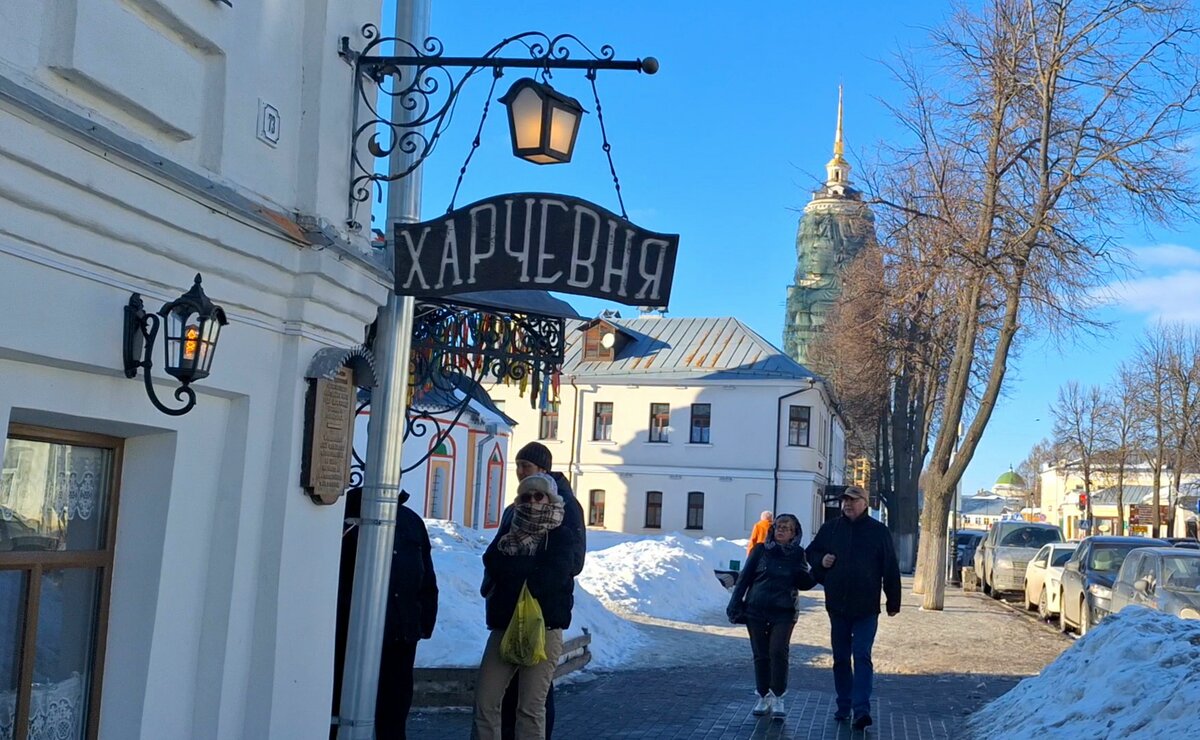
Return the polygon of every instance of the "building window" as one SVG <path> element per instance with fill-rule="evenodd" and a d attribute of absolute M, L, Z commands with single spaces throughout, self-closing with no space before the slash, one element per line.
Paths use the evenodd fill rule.
<path fill-rule="evenodd" d="M 600 441 L 610 441 L 612 437 L 613 402 L 595 402 L 594 410 L 593 440 Z"/>
<path fill-rule="evenodd" d="M 696 444 L 710 444 L 711 411 L 711 404 L 704 403 L 702 404 L 692 404 L 691 409 L 690 442 Z"/>
<path fill-rule="evenodd" d="M 551 402 L 540 414 L 539 440 L 558 440 L 559 405 L 558 402 Z"/>
<path fill-rule="evenodd" d="M 605 490 L 591 490 L 589 494 L 589 505 L 588 526 L 604 527 Z"/>
<path fill-rule="evenodd" d="M 616 337 L 616 331 L 614 326 L 603 322 L 597 322 L 585 329 L 584 336 L 583 361 L 611 361 L 615 359 Z"/>
<path fill-rule="evenodd" d="M 811 407 L 791 405 L 789 411 L 788 446 L 809 446 L 809 434 Z"/>
<path fill-rule="evenodd" d="M 661 403 L 651 403 L 650 408 L 649 431 L 649 442 L 658 443 L 665 443 L 669 441 L 670 408 L 669 404 Z"/>
<path fill-rule="evenodd" d="M 687 518 L 686 529 L 703 529 L 704 499 L 704 492 L 689 492 L 687 502 Z"/>
<path fill-rule="evenodd" d="M 650 528 L 659 529 L 662 525 L 662 500 L 663 496 L 662 492 L 655 491 L 651 491 L 646 493 L 645 518 L 645 528 Z"/>
<path fill-rule="evenodd" d="M 455 463 L 454 441 L 448 437 L 434 448 L 427 463 L 428 469 L 426 496 L 425 517 L 435 519 L 447 519 L 451 517 L 453 493 L 453 467 Z"/>
<path fill-rule="evenodd" d="M 485 528 L 497 527 L 501 520 L 503 480 L 503 462 L 499 453 L 499 447 L 495 446 L 487 465 L 487 472 L 485 502 L 485 519 L 484 524 Z"/>
<path fill-rule="evenodd" d="M 117 472 L 123 449 L 121 439 L 16 425 L 10 427 L 0 470 L 0 629 L 0 737 L 96 737 L 100 713 L 100 691 L 116 528 Z"/>

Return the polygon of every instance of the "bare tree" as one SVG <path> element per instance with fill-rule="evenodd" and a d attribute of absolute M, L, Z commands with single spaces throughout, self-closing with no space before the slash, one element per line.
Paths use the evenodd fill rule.
<path fill-rule="evenodd" d="M 1200 430 L 1200 341 L 1200 336 L 1194 328 L 1176 325 L 1168 331 L 1167 394 L 1167 422 L 1170 432 L 1171 483 L 1168 493 L 1167 535 L 1173 535 L 1176 503 L 1184 471 L 1191 463 L 1192 442 Z"/>
<path fill-rule="evenodd" d="M 1118 370 L 1116 379 L 1109 397 L 1109 406 L 1104 423 L 1105 448 L 1101 460 L 1106 470 L 1111 472 L 1117 492 L 1118 534 L 1125 535 L 1125 481 L 1130 467 L 1140 459 L 1145 448 L 1143 432 L 1145 425 L 1139 413 L 1139 395 L 1142 391 L 1136 371 L 1130 364 L 1122 364 Z"/>
<path fill-rule="evenodd" d="M 896 71 L 910 93 L 907 105 L 893 109 L 918 143 L 898 158 L 897 167 L 913 167 L 922 177 L 913 221 L 936 221 L 947 238 L 945 267 L 957 273 L 954 327 L 938 428 L 928 468 L 916 588 L 923 592 L 925 609 L 942 609 L 944 598 L 946 520 L 955 487 L 971 461 L 1000 394 L 1020 329 L 1066 332 L 1091 324 L 1089 292 L 1122 268 L 1122 255 L 1103 234 L 1129 216 L 1161 222 L 1195 213 L 1198 198 L 1191 169 L 1180 153 L 1200 89 L 1193 8 L 1182 0 L 989 0 L 979 12 L 960 10 L 949 25 L 934 35 L 940 67 L 926 70 L 911 59 L 902 60 Z"/>
<path fill-rule="evenodd" d="M 1085 516 L 1094 531 L 1095 527 L 1092 511 L 1092 497 L 1095 474 L 1105 443 L 1105 418 L 1108 412 L 1109 403 L 1100 387 L 1094 386 L 1084 389 L 1073 379 L 1059 390 L 1058 399 L 1052 410 L 1054 418 L 1054 443 L 1067 457 L 1068 466 L 1077 469 L 1082 474 L 1087 505 Z"/>
<path fill-rule="evenodd" d="M 1026 482 L 1028 506 L 1033 507 L 1040 507 L 1042 494 L 1041 471 L 1044 464 L 1057 462 L 1061 456 L 1053 440 L 1048 438 L 1044 438 L 1032 446 L 1026 457 L 1017 467 L 1017 471 Z"/>
<path fill-rule="evenodd" d="M 1171 355 L 1170 328 L 1162 323 L 1148 330 L 1138 344 L 1138 352 L 1133 370 L 1140 390 L 1137 396 L 1138 415 L 1141 421 L 1141 435 L 1145 442 L 1143 455 L 1152 472 L 1153 537 L 1161 534 L 1161 515 L 1160 511 L 1162 478 L 1171 442 L 1170 405 L 1170 373 Z"/>

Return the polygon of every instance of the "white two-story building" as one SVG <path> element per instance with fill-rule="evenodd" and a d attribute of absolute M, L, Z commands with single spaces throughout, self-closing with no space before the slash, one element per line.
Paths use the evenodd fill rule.
<path fill-rule="evenodd" d="M 734 318 L 669 318 L 652 315 L 636 319 L 605 318 L 568 322 L 566 356 L 557 388 L 546 408 L 532 408 L 517 386 L 496 385 L 488 391 L 518 423 L 514 431 L 513 450 L 537 438 L 553 452 L 555 468 L 569 476 L 590 527 L 630 533 L 684 532 L 696 536 L 745 537 L 763 510 L 797 514 L 808 539 L 823 519 L 822 491 L 826 485 L 844 483 L 846 460 L 844 427 L 826 383 Z"/>
<path fill-rule="evenodd" d="M 297 740 L 329 737 L 334 652 L 334 625 L 343 507 L 316 505 L 301 485 L 307 370 L 320 350 L 349 351 L 361 344 L 391 281 L 363 235 L 346 229 L 350 170 L 352 69 L 338 55 L 339 39 L 380 18 L 379 1 L 275 2 L 200 0 L 6 0 L 0 4 L 0 433 L 0 738 L 43 738 Z M 188 290 L 199 272 L 206 293 L 227 315 L 208 377 L 195 384 L 196 406 L 182 417 L 163 414 L 151 404 L 141 377 L 126 379 L 122 357 L 125 308 L 136 291 L 151 313 Z M 164 374 L 161 331 L 150 371 L 158 398 L 175 408 L 177 383 Z"/>

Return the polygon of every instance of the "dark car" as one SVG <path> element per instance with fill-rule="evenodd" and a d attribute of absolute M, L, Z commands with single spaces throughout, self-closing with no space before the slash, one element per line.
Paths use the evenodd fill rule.
<path fill-rule="evenodd" d="M 1064 568 L 1061 579 L 1059 620 L 1062 631 L 1066 632 L 1073 628 L 1082 636 L 1111 611 L 1112 586 L 1127 555 L 1137 548 L 1171 546 L 1167 540 L 1143 537 L 1109 536 L 1096 536 L 1084 538 Z"/>
<path fill-rule="evenodd" d="M 983 531 L 960 530 L 955 533 L 955 558 L 951 576 L 951 583 L 957 583 L 961 582 L 962 573 L 964 568 L 972 568 L 974 563 L 974 555 L 979 544 L 985 535 Z"/>
<path fill-rule="evenodd" d="M 1194 538 L 1188 538 L 1170 537 L 1166 539 L 1174 547 L 1200 550 L 1200 541 Z"/>

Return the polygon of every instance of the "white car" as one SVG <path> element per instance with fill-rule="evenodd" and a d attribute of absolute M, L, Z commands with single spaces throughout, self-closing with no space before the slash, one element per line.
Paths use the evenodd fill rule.
<path fill-rule="evenodd" d="M 1050 543 L 1041 548 L 1027 566 L 1024 579 L 1024 596 L 1025 608 L 1031 610 L 1036 609 L 1041 619 L 1046 620 L 1059 612 L 1060 581 L 1064 565 L 1078 546 L 1078 543 Z"/>

